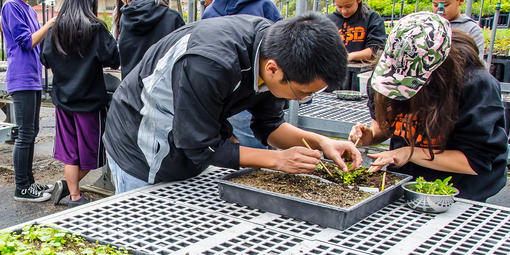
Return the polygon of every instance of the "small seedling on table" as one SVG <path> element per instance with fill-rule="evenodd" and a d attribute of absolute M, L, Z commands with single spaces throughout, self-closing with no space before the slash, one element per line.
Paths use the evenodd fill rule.
<path fill-rule="evenodd" d="M 453 183 L 449 183 L 450 179 L 451 181 L 452 176 L 449 176 L 443 180 L 439 179 L 437 179 L 433 182 L 428 182 L 422 177 L 418 177 L 416 180 L 416 184 L 413 186 L 408 187 L 413 191 L 426 194 L 443 195 L 453 195 L 457 192 L 453 187 L 452 189 Z"/>
<path fill-rule="evenodd" d="M 16 233 L 0 232 L 0 254 L 4 255 L 17 254 L 39 254 L 43 255 L 64 254 L 68 255 L 77 254 L 89 254 L 93 255 L 108 254 L 114 254 L 125 255 L 130 253 L 125 249 L 117 249 L 108 245 L 101 245 L 97 243 L 90 243 L 81 237 L 68 232 L 45 226 L 39 225 L 28 225 L 22 228 L 21 233 Z"/>
<path fill-rule="evenodd" d="M 368 172 L 367 168 L 363 167 L 347 172 L 342 171 L 336 164 L 328 163 L 330 162 L 325 162 L 325 163 L 332 173 L 334 181 L 338 183 L 343 183 L 349 185 L 353 185 L 361 183 L 367 179 L 367 177 L 372 175 L 374 173 Z M 316 166 L 316 171 L 321 172 L 325 171 L 324 167 L 320 164 Z M 352 163 L 346 162 L 348 168 L 352 168 Z"/>

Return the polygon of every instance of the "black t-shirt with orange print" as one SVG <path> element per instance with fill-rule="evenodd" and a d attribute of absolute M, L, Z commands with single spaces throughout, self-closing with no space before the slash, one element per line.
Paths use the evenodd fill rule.
<path fill-rule="evenodd" d="M 336 11 L 327 16 L 335 23 L 342 38 L 345 46 L 348 52 L 360 51 L 369 47 L 375 52 L 380 49 L 383 49 L 386 37 L 384 22 L 380 15 L 369 9 L 369 13 L 363 19 L 361 9 L 359 7 L 355 14 L 348 18 L 343 18 L 341 14 Z"/>

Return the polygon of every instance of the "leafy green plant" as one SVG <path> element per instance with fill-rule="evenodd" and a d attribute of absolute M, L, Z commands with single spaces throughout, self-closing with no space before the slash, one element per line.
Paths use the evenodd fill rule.
<path fill-rule="evenodd" d="M 100 245 L 97 243 L 90 243 L 81 237 L 71 233 L 46 226 L 36 225 L 30 225 L 23 227 L 21 233 L 14 233 L 0 232 L 0 254 L 11 255 L 16 255 L 20 254 L 27 255 L 52 255 L 63 254 L 67 255 L 78 254 L 101 255 L 105 254 L 120 255 L 129 254 L 128 250 L 124 249 L 117 249 L 108 245 Z"/>
<path fill-rule="evenodd" d="M 501 55 L 506 56 L 510 55 L 510 29 L 496 29 L 496 34 L 493 51 L 492 55 Z M 483 29 L 483 31 L 485 42 L 485 54 L 488 54 L 490 46 L 491 33 L 491 29 Z"/>
<path fill-rule="evenodd" d="M 413 186 L 408 187 L 413 191 L 426 194 L 443 195 L 453 195 L 457 192 L 453 187 L 452 189 L 453 183 L 448 183 L 451 179 L 453 177 L 449 176 L 443 180 L 439 179 L 437 179 L 433 182 L 428 182 L 422 177 L 418 177 L 416 180 L 416 184 Z"/>
<path fill-rule="evenodd" d="M 368 168 L 362 167 L 348 172 L 344 172 L 338 168 L 336 164 L 327 163 L 326 161 L 326 166 L 331 172 L 335 181 L 349 185 L 353 185 L 358 184 L 364 181 L 366 181 L 367 177 L 372 175 L 374 173 L 368 172 Z M 316 171 L 323 172 L 327 172 L 321 164 L 316 165 Z M 349 168 L 353 165 L 349 162 L 345 162 Z"/>

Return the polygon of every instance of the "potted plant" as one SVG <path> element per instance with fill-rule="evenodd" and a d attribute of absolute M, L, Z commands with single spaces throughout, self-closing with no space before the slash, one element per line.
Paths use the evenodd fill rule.
<path fill-rule="evenodd" d="M 433 182 L 428 182 L 422 177 L 418 177 L 416 181 L 407 183 L 402 186 L 404 190 L 404 197 L 407 205 L 412 208 L 421 211 L 435 213 L 439 213 L 447 211 L 454 203 L 454 197 L 460 193 L 456 188 L 452 187 L 453 184 L 448 182 L 453 178 L 450 176 L 443 180 L 437 179 Z"/>

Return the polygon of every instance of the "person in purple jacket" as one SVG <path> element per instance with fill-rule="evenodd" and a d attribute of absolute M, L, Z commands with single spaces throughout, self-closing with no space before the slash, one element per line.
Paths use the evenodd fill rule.
<path fill-rule="evenodd" d="M 32 165 L 34 150 L 34 142 L 39 130 L 39 115 L 41 102 L 42 78 L 42 67 L 39 57 L 40 49 L 39 44 L 45 36 L 50 26 L 54 23 L 55 19 L 50 19 L 44 26 L 40 27 L 35 10 L 23 0 L 7 0 L 2 9 L 1 16 L 2 30 L 5 40 L 5 47 L 8 63 L 8 69 L 6 75 L 7 92 L 11 94 L 14 106 L 16 123 L 19 129 L 18 137 L 15 141 L 13 156 L 13 163 L 15 171 L 15 181 L 16 185 L 14 197 L 15 201 L 26 201 L 39 202 L 48 200 L 51 196 L 48 192 L 52 191 L 54 186 L 35 183 L 32 171 Z"/>

